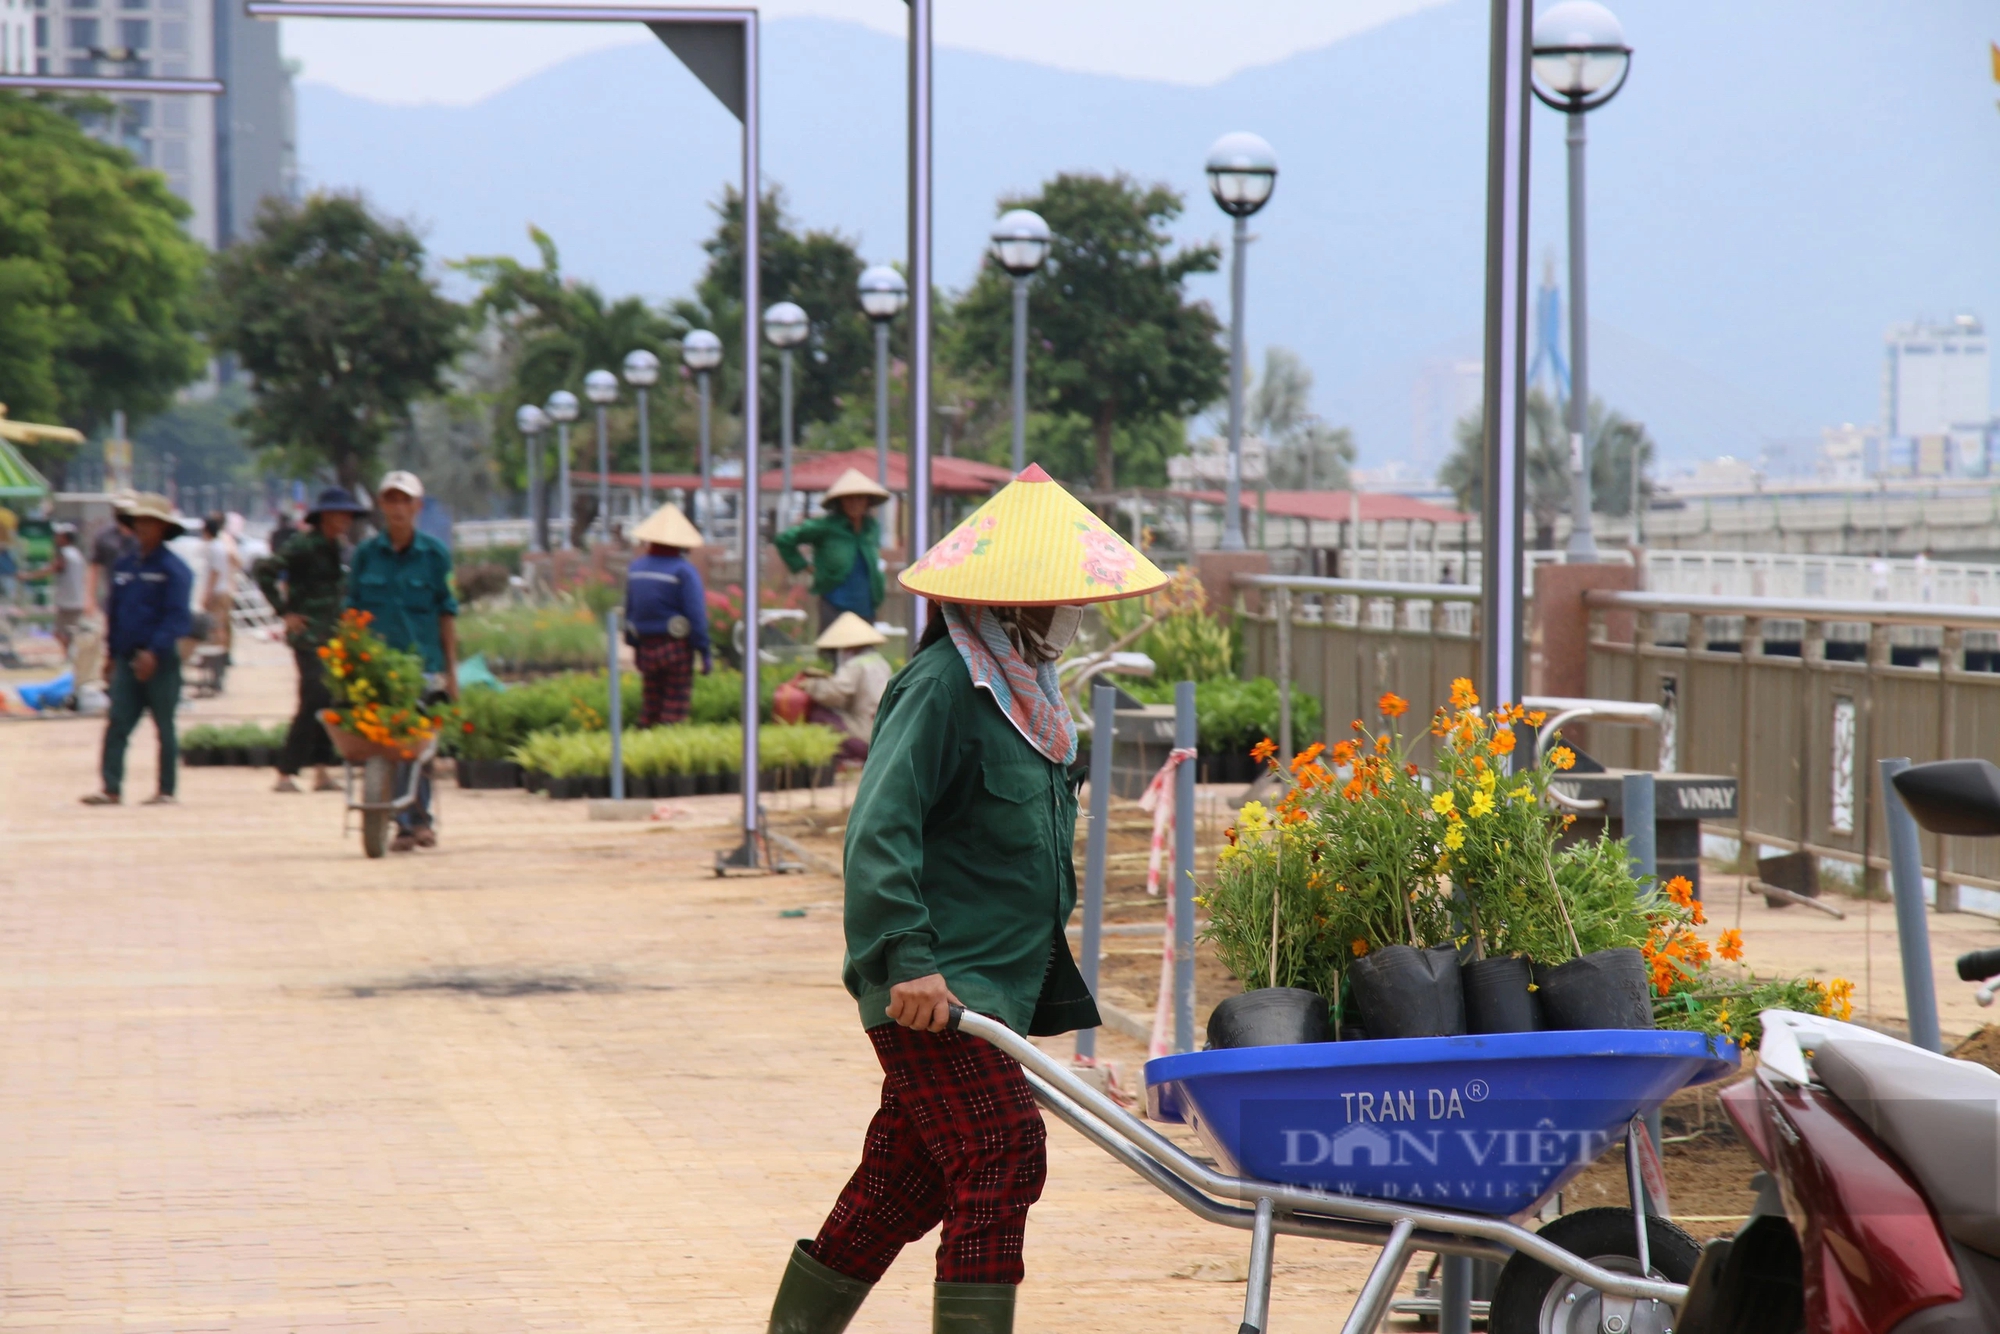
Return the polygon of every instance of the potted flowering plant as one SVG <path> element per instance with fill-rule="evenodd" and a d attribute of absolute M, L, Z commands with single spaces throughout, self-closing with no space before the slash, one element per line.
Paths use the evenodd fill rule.
<path fill-rule="evenodd" d="M 391 648 L 368 628 L 372 618 L 367 612 L 350 609 L 342 614 L 334 636 L 317 651 L 323 663 L 334 706 L 321 712 L 322 722 L 342 759 L 354 764 L 380 757 L 415 759 L 456 716 L 449 706 L 426 708 L 422 703 L 425 676 L 418 656 Z"/>

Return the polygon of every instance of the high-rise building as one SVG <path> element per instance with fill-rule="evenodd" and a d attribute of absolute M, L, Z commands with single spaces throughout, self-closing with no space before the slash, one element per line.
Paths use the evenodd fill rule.
<path fill-rule="evenodd" d="M 1989 341 L 1978 318 L 1962 314 L 1948 324 L 1911 323 L 1893 327 L 1886 333 L 1883 390 L 1883 429 L 1889 438 L 1906 441 L 1945 436 L 1957 429 L 1982 427 L 1992 418 Z"/>
<path fill-rule="evenodd" d="M 119 96 L 113 114 L 91 128 L 102 138 L 128 149 L 139 162 L 163 172 L 172 190 L 192 205 L 189 233 L 214 248 L 241 238 L 265 196 L 289 197 L 295 190 L 294 113 L 290 73 L 279 54 L 277 23 L 249 18 L 239 0 L 42 0 L 33 17 L 36 70 L 96 76 L 220 77 L 228 90 L 220 97 L 183 95 Z"/>
<path fill-rule="evenodd" d="M 1411 463 L 1427 475 L 1435 471 L 1456 448 L 1455 429 L 1461 420 L 1481 407 L 1483 395 L 1483 362 L 1477 358 L 1431 359 L 1420 366 L 1413 388 L 1412 416 L 1413 428 Z"/>

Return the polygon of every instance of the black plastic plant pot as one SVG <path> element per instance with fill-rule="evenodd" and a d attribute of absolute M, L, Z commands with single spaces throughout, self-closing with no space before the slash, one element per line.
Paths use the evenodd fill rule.
<path fill-rule="evenodd" d="M 1521 955 L 1468 961 L 1461 966 L 1461 984 L 1464 1000 L 1466 1032 L 1476 1034 L 1536 1031 L 1542 1027 L 1535 993 L 1531 990 L 1532 968 L 1528 959 Z"/>
<path fill-rule="evenodd" d="M 1250 1047 L 1333 1041 L 1334 1037 L 1329 1004 L 1324 996 L 1309 990 L 1282 987 L 1251 990 L 1222 1001 L 1211 1014 L 1206 1028 L 1209 1049 Z"/>
<path fill-rule="evenodd" d="M 1641 952 L 1637 948 L 1624 947 L 1594 952 L 1551 968 L 1535 967 L 1535 977 L 1544 1028 L 1563 1030 L 1596 1029 L 1651 1029 L 1655 1027 L 1649 969 Z"/>
<path fill-rule="evenodd" d="M 1348 964 L 1355 1007 L 1371 1039 L 1461 1035 L 1466 1032 L 1466 1016 L 1456 951 L 1449 947 L 1422 950 L 1400 944 L 1378 948 Z"/>
<path fill-rule="evenodd" d="M 271 762 L 271 748 L 265 745 L 246 746 L 246 761 L 249 766 L 257 768 L 268 767 Z"/>

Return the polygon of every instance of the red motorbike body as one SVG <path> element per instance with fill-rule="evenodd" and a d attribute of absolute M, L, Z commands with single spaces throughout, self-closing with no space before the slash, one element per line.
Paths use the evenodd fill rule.
<path fill-rule="evenodd" d="M 1807 1329 L 1813 1334 L 1889 1334 L 1915 1312 L 1960 1300 L 1965 1295 L 1952 1249 L 1922 1191 L 1898 1161 L 1831 1095 L 1762 1070 L 1757 1075 L 1722 1092 L 1723 1106 L 1774 1179 L 1799 1240 Z"/>

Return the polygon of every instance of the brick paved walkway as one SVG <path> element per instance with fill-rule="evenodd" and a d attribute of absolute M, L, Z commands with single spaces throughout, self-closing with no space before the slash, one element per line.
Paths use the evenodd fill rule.
<path fill-rule="evenodd" d="M 759 1330 L 790 1239 L 810 1233 L 854 1160 L 880 1078 L 838 979 L 837 889 L 826 879 L 716 880 L 704 870 L 733 816 L 726 799 L 691 802 L 690 827 L 589 824 L 577 804 L 447 790 L 440 850 L 367 863 L 329 796 L 269 794 L 270 771 L 188 769 L 180 808 L 85 810 L 101 726 L 73 721 L 0 724 L 0 1330 L 261 1331 Z M 1233 1330 L 1243 1286 L 1170 1277 L 1197 1261 L 1240 1262 L 1245 1238 L 1163 1210 L 1160 1196 L 1057 1125 L 1049 1190 L 1033 1218 L 1021 1329 Z M 1360 1280 L 1362 1251 L 1283 1241 L 1275 1318 L 1290 1328 L 1333 1325 Z M 928 1329 L 929 1246 L 907 1253 L 863 1312 L 857 1330 Z M 281 716 L 291 682 L 285 661 L 262 651 L 199 716 Z M 152 790 L 150 724 L 138 736 L 128 794 Z"/>

